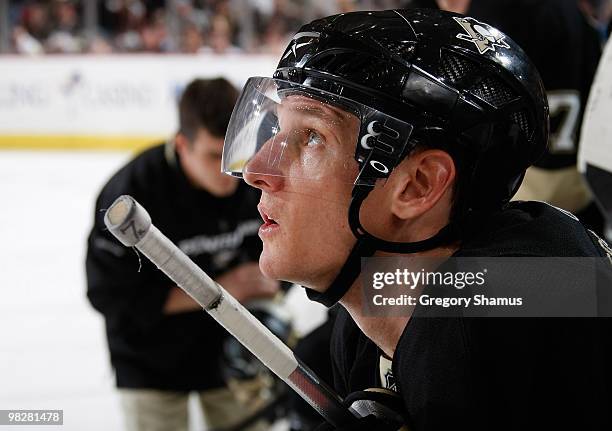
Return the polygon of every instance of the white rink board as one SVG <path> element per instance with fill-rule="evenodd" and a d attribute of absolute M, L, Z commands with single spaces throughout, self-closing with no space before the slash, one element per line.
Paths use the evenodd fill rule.
<path fill-rule="evenodd" d="M 599 65 L 587 104 L 581 136 L 578 162 L 580 171 L 584 173 L 587 163 L 612 173 L 612 39 L 610 39 L 601 58 Z"/>
<path fill-rule="evenodd" d="M 278 59 L 273 56 L 245 55 L 125 55 L 106 56 L 53 56 L 37 58 L 29 58 L 8 56 L 0 58 L 0 135 L 112 135 L 135 136 L 167 136 L 175 132 L 177 123 L 176 101 L 186 83 L 197 77 L 207 78 L 224 76 L 240 89 L 250 76 L 271 76 Z"/>

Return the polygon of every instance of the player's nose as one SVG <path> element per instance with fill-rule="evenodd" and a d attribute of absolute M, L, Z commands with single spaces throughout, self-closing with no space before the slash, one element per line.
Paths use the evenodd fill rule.
<path fill-rule="evenodd" d="M 243 170 L 243 177 L 248 184 L 263 191 L 272 192 L 282 189 L 284 182 L 284 176 L 281 167 L 282 155 L 269 140 L 250 158 Z"/>

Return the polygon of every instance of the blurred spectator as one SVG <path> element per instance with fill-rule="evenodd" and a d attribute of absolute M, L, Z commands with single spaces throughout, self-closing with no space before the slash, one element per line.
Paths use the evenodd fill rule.
<path fill-rule="evenodd" d="M 145 5 L 140 0 L 127 0 L 121 1 L 116 5 L 114 0 L 110 0 L 105 3 L 113 6 L 111 10 L 113 14 L 114 24 L 118 33 L 115 40 L 118 48 L 122 51 L 140 51 L 143 47 L 143 42 L 140 33 L 140 29 L 144 26 L 147 12 Z M 118 8 L 114 8 L 115 6 L 119 6 Z"/>
<path fill-rule="evenodd" d="M 81 52 L 82 48 L 83 42 L 79 36 L 79 17 L 75 3 L 71 0 L 54 0 L 50 5 L 50 10 L 52 26 L 51 32 L 45 42 L 45 51 L 49 53 L 68 53 L 72 54 Z"/>
<path fill-rule="evenodd" d="M 43 42 L 49 32 L 48 10 L 42 3 L 36 2 L 31 2 L 24 5 L 19 12 L 19 22 L 15 24 L 12 30 L 12 40 L 16 53 L 21 54 L 34 55 L 44 53 Z"/>
<path fill-rule="evenodd" d="M 232 29 L 229 20 L 223 15 L 219 14 L 213 18 L 207 38 L 207 45 L 201 52 L 208 52 L 210 51 L 216 54 L 238 53 L 242 50 L 232 44 Z"/>
<path fill-rule="evenodd" d="M 290 36 L 288 35 L 287 24 L 281 20 L 273 20 L 267 27 L 261 41 L 260 50 L 263 53 L 278 55 L 281 55 L 288 44 Z"/>
<path fill-rule="evenodd" d="M 48 35 L 50 30 L 49 25 L 49 17 L 48 8 L 43 3 L 33 2 L 27 5 L 22 11 L 21 24 L 23 27 L 31 36 L 40 41 L 44 40 Z"/>
<path fill-rule="evenodd" d="M 52 19 L 54 31 L 73 33 L 76 31 L 79 23 L 79 19 L 76 7 L 73 1 L 69 0 L 55 0 L 51 6 Z"/>
<path fill-rule="evenodd" d="M 180 45 L 180 51 L 184 53 L 188 53 L 193 54 L 198 53 L 201 48 L 203 44 L 202 31 L 194 24 L 187 24 L 183 29 L 181 34 Z"/>
<path fill-rule="evenodd" d="M 13 30 L 12 35 L 13 44 L 15 48 L 16 53 L 21 54 L 32 55 L 43 54 L 44 50 L 42 44 L 34 37 L 29 33 L 25 27 L 20 26 L 16 26 Z"/>
<path fill-rule="evenodd" d="M 165 14 L 160 8 L 154 11 L 141 28 L 139 33 L 141 42 L 141 50 L 149 52 L 163 52 L 168 50 L 169 45 Z"/>

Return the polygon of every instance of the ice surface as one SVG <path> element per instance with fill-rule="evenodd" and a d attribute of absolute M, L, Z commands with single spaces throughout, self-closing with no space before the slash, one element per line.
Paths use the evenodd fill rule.
<path fill-rule="evenodd" d="M 129 153 L 23 152 L 2 151 L 0 155 L 0 196 L 3 203 L 0 207 L 0 273 L 2 277 L 0 308 L 0 409 L 64 409 L 64 430 L 121 430 L 121 419 L 105 342 L 103 320 L 90 306 L 85 297 L 84 263 L 86 235 L 91 226 L 95 196 L 106 179 L 129 157 Z"/>

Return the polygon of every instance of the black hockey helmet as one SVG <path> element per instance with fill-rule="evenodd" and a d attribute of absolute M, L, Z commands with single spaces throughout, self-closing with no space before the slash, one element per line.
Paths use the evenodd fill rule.
<path fill-rule="evenodd" d="M 546 94 L 538 72 L 520 47 L 499 31 L 474 19 L 442 11 L 426 9 L 413 9 L 376 12 L 360 12 L 338 15 L 315 21 L 302 27 L 287 48 L 278 65 L 274 78 L 296 83 L 313 90 L 323 90 L 355 101 L 414 125 L 413 137 L 422 142 L 442 142 L 453 154 L 465 157 L 470 170 L 467 182 L 469 206 L 476 208 L 498 207 L 510 200 L 520 185 L 525 171 L 544 151 L 548 138 L 548 108 Z M 362 163 L 367 157 L 364 151 L 358 151 Z M 374 151 L 385 151 L 372 145 Z"/>
<path fill-rule="evenodd" d="M 251 154 L 256 154 L 280 128 L 272 104 L 281 105 L 286 95 L 303 94 L 354 115 L 359 125 L 354 157 L 360 169 L 353 188 L 353 197 L 349 210 L 349 221 L 357 242 L 349 258 L 331 287 L 323 295 L 309 292 L 313 298 L 330 306 L 339 299 L 359 273 L 360 257 L 371 255 L 377 250 L 399 253 L 410 253 L 431 249 L 456 240 L 458 236 L 457 220 L 472 210 L 485 211 L 499 209 L 510 200 L 520 185 L 526 170 L 545 150 L 548 137 L 548 105 L 543 85 L 537 71 L 521 48 L 497 29 L 469 17 L 431 9 L 412 9 L 374 12 L 357 12 L 337 15 L 315 21 L 302 27 L 292 40 L 282 56 L 273 78 L 251 78 L 244 89 L 230 121 L 223 158 L 223 170 L 239 176 Z M 449 152 L 458 165 L 461 194 L 450 224 L 431 238 L 417 243 L 394 243 L 371 236 L 358 220 L 361 204 L 377 181 L 390 175 L 393 170 L 418 145 L 441 148 Z M 270 175 L 276 175 L 290 139 L 278 139 L 280 149 L 267 157 Z"/>

